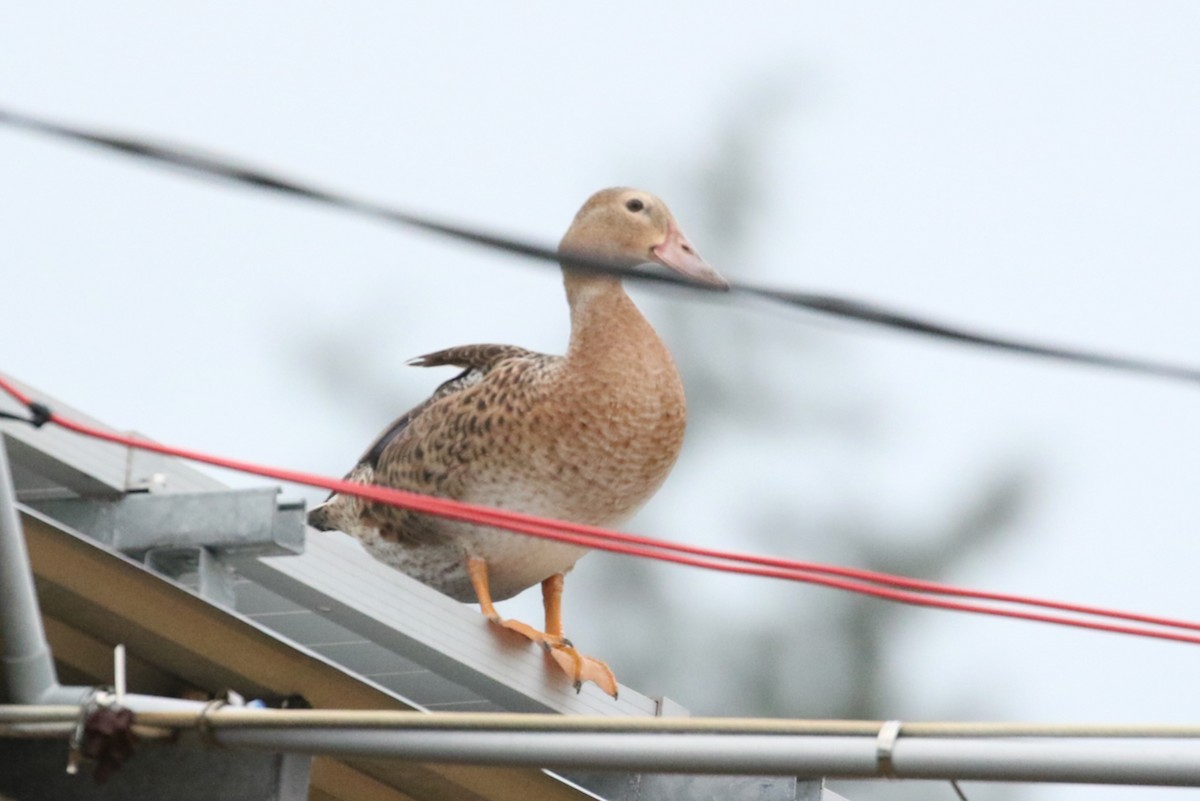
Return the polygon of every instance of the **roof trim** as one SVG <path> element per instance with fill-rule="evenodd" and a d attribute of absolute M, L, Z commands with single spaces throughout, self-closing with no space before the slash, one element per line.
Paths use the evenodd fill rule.
<path fill-rule="evenodd" d="M 408 701 L 342 668 L 331 661 L 201 597 L 25 506 L 19 508 L 44 614 L 60 622 L 49 629 L 52 648 L 66 663 L 87 664 L 74 656 L 81 642 L 94 651 L 96 643 L 125 643 L 132 657 L 192 684 L 215 692 L 230 687 L 247 696 L 301 694 L 318 708 L 414 710 Z M 390 761 L 345 760 L 344 766 L 391 788 L 414 796 L 519 801 L 535 798 L 551 801 L 580 801 L 594 796 L 540 770 L 431 765 Z M 313 787 L 332 799 L 353 798 L 342 771 L 323 768 L 314 775 Z M 332 777 L 329 784 L 318 784 L 319 776 Z"/>

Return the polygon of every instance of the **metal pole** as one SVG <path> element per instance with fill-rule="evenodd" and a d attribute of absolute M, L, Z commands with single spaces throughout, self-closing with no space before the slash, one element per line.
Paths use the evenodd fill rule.
<path fill-rule="evenodd" d="M 143 713 L 138 722 L 156 734 L 199 729 L 203 739 L 226 747 L 313 754 L 466 764 L 676 773 L 709 773 L 999 781 L 1200 786 L 1200 737 L 1194 727 L 1078 726 L 1009 723 L 1003 724 L 910 723 L 911 735 L 898 726 L 893 738 L 875 721 L 837 721 L 634 719 L 560 720 L 545 716 L 446 713 L 418 716 L 414 713 L 340 710 L 286 711 L 207 707 L 202 713 Z M 64 736 L 78 712 L 70 707 L 0 707 L 0 734 L 22 732 Z M 181 741 L 197 745 L 196 737 Z"/>
<path fill-rule="evenodd" d="M 220 728 L 210 735 L 223 746 L 348 757 L 389 758 L 447 763 L 657 772 L 844 777 L 947 779 L 1017 782 L 1049 782 L 1175 786 L 1200 786 L 1200 743 L 1194 740 L 962 738 L 937 737 L 901 738 L 895 743 L 887 772 L 880 763 L 877 737 L 829 736 L 667 734 L 394 730 L 370 728 L 324 728 L 309 726 L 293 729 Z"/>
<path fill-rule="evenodd" d="M 0 658 L 3 662 L 8 697 L 17 703 L 37 703 L 46 701 L 51 691 L 59 687 L 56 670 L 42 624 L 27 550 L 16 507 L 15 493 L 6 448 L 0 435 Z"/>

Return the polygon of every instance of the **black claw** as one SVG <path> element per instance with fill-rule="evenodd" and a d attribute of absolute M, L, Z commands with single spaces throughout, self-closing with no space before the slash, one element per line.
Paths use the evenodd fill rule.
<path fill-rule="evenodd" d="M 573 644 L 567 637 L 562 637 L 561 640 L 562 645 L 566 647 L 573 648 Z"/>
<path fill-rule="evenodd" d="M 544 649 L 545 653 L 550 653 L 553 647 L 548 641 L 542 640 L 541 644 Z"/>
<path fill-rule="evenodd" d="M 574 682 L 574 688 L 577 694 L 580 693 L 583 685 L 583 681 L 578 680 Z"/>

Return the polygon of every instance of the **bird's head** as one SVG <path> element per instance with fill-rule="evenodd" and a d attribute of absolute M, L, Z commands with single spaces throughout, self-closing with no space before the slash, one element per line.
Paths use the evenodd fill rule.
<path fill-rule="evenodd" d="M 581 208 L 558 248 L 563 255 L 578 254 L 610 261 L 620 265 L 631 267 L 647 263 L 657 263 L 694 282 L 724 289 L 729 285 L 696 251 L 683 233 L 664 202 L 649 192 L 628 188 L 611 188 L 595 193 Z"/>

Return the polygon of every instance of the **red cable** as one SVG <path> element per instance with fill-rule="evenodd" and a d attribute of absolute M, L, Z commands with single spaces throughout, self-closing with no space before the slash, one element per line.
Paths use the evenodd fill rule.
<path fill-rule="evenodd" d="M 948 595 L 1003 604 L 1039 607 L 1089 616 L 1136 622 L 1166 628 L 1200 631 L 1200 623 L 1048 600 L 962 588 L 871 571 L 702 548 L 608 530 L 375 485 L 364 484 L 219 457 L 106 431 L 51 412 L 49 421 L 79 434 L 120 445 L 294 483 L 307 485 L 428 514 L 515 531 L 519 533 L 600 550 L 738 574 L 784 579 L 820 585 L 905 604 L 997 616 L 1125 634 L 1200 644 L 1200 636 L 1028 611 L 945 600 L 928 595 Z M 28 407 L 31 399 L 0 375 L 0 388 Z"/>

